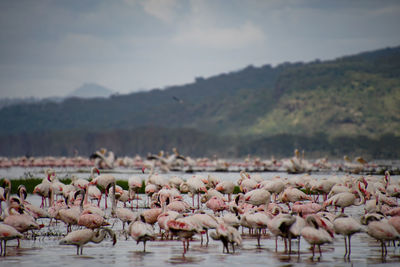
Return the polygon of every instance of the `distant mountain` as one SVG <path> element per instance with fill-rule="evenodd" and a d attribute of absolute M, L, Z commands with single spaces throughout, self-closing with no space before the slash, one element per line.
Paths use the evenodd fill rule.
<path fill-rule="evenodd" d="M 108 144 L 132 152 L 140 146 L 142 151 L 151 150 L 144 144 L 151 143 L 164 147 L 174 142 L 179 146 L 181 129 L 193 129 L 200 140 L 193 140 L 192 145 L 199 148 L 206 143 L 216 148 L 224 137 L 234 142 L 221 146 L 220 153 L 229 156 L 258 152 L 263 154 L 274 153 L 286 154 L 295 147 L 302 147 L 307 151 L 324 151 L 328 154 L 355 153 L 370 153 L 375 157 L 387 157 L 400 156 L 400 104 L 400 47 L 393 47 L 339 58 L 334 60 L 303 63 L 284 63 L 274 67 L 267 65 L 260 67 L 249 66 L 240 70 L 207 78 L 198 77 L 193 83 L 148 91 L 93 99 L 68 98 L 61 103 L 44 102 L 9 106 L 0 110 L 0 136 L 9 136 L 11 139 L 3 144 L 15 144 L 10 136 L 35 134 L 44 132 L 50 137 L 52 132 L 57 132 L 57 139 L 67 133 L 70 138 L 91 131 L 87 141 L 92 144 L 93 134 L 112 132 L 116 137 L 121 130 L 133 131 L 138 142 L 132 147 L 128 146 L 129 134 L 124 135 L 125 140 L 118 138 L 105 138 Z M 150 126 L 157 130 L 140 131 L 136 129 L 149 129 Z M 86 85 L 80 88 L 99 87 Z M 41 140 L 32 137 L 35 143 Z M 158 129 L 174 129 L 169 131 Z"/>
<path fill-rule="evenodd" d="M 101 97 L 106 98 L 110 96 L 114 93 L 112 90 L 97 84 L 93 83 L 85 83 L 80 87 L 74 90 L 74 91 L 67 95 L 67 97 L 89 98 Z"/>

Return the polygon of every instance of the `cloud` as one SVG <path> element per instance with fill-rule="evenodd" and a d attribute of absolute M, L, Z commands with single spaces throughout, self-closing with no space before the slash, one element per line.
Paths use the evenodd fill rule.
<path fill-rule="evenodd" d="M 175 13 L 175 9 L 177 6 L 178 2 L 175 0 L 148 0 L 141 2 L 145 12 L 151 15 L 164 22 L 172 22 L 176 15 Z"/>
<path fill-rule="evenodd" d="M 172 42 L 179 45 L 205 47 L 205 48 L 228 49 L 237 49 L 266 41 L 266 37 L 262 30 L 251 22 L 247 22 L 236 28 L 230 27 L 223 27 L 215 28 L 206 26 L 202 27 L 191 28 L 179 33 L 174 37 L 172 38 Z"/>

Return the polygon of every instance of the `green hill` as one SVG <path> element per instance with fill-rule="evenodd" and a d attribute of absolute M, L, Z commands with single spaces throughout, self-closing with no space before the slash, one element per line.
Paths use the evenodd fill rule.
<path fill-rule="evenodd" d="M 221 147 L 221 153 L 226 154 L 226 147 L 233 147 L 236 155 L 256 152 L 243 148 L 243 144 L 250 146 L 250 142 L 284 135 L 323 139 L 324 148 L 342 138 L 367 138 L 367 143 L 376 142 L 384 137 L 396 138 L 400 136 L 400 46 L 340 58 L 328 61 L 316 61 L 308 63 L 284 63 L 275 67 L 267 65 L 260 67 L 249 66 L 241 70 L 208 78 L 197 77 L 195 82 L 190 84 L 125 95 L 115 95 L 106 99 L 88 99 L 70 98 L 61 103 L 40 103 L 9 106 L 0 110 L 0 134 L 5 141 L 12 137 L 19 138 L 23 135 L 61 133 L 68 131 L 93 134 L 126 130 L 141 134 L 137 129 L 176 129 L 175 135 L 179 133 L 179 129 L 190 129 L 211 139 L 223 136 L 227 137 L 233 143 Z M 170 137 L 166 137 L 160 146 L 167 145 Z"/>

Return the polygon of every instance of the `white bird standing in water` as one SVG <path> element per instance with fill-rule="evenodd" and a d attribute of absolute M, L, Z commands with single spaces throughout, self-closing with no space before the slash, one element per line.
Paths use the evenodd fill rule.
<path fill-rule="evenodd" d="M 102 228 L 94 231 L 90 229 L 86 229 L 78 230 L 71 232 L 66 236 L 62 239 L 60 240 L 59 244 L 62 245 L 75 245 L 77 248 L 77 255 L 79 255 L 79 248 L 80 250 L 80 254 L 82 255 L 83 246 L 89 242 L 99 243 L 103 241 L 105 237 L 106 233 L 108 233 L 113 240 L 113 245 L 115 245 L 116 241 L 117 241 L 115 233 L 111 230 L 107 228 Z"/>

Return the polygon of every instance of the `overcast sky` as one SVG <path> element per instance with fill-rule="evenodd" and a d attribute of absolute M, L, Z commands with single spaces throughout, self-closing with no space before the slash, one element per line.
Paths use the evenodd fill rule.
<path fill-rule="evenodd" d="M 260 66 L 267 64 L 275 65 L 287 61 L 293 62 L 298 61 L 308 62 L 317 59 L 331 59 L 365 51 L 400 45 L 400 1 L 370 0 L 351 1 L 347 0 L 295 0 L 291 1 L 279 0 L 122 0 L 52 0 L 0 0 L 0 97 L 38 97 L 63 96 L 87 82 L 100 84 L 122 94 L 140 90 L 159 88 L 193 82 L 195 77 L 207 77 L 241 69 L 249 65 Z"/>

